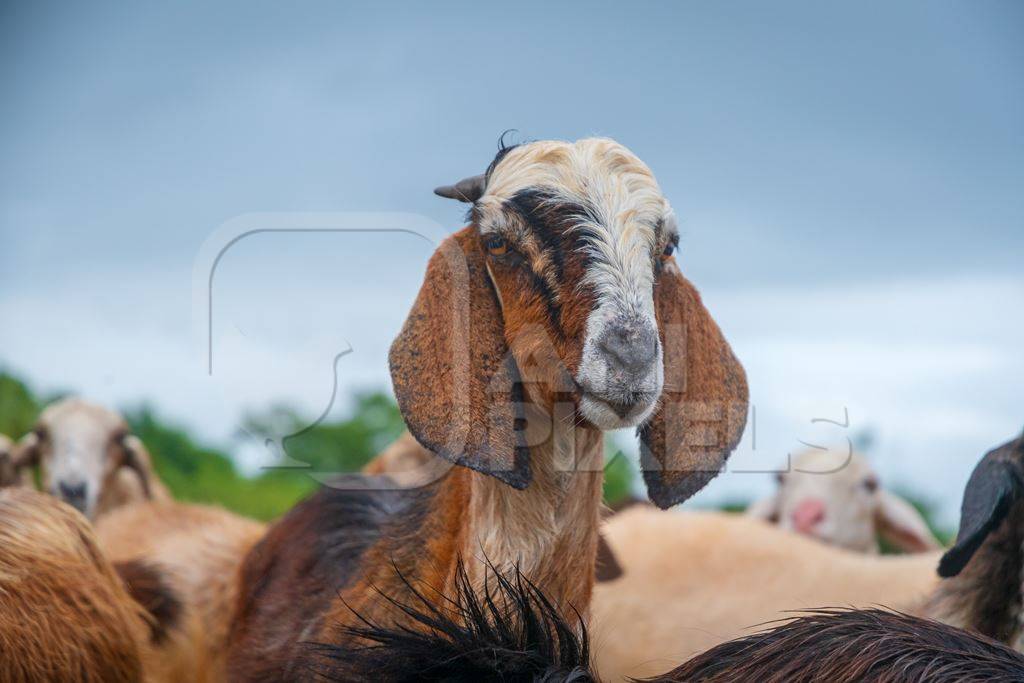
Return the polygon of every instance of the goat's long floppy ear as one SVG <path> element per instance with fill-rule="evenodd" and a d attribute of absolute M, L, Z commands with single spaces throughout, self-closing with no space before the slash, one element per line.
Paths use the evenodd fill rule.
<path fill-rule="evenodd" d="M 41 444 L 39 435 L 33 430 L 21 438 L 12 450 L 11 455 L 11 463 L 15 471 L 17 472 L 25 468 L 35 467 L 39 462 Z"/>
<path fill-rule="evenodd" d="M 121 439 L 122 453 L 122 461 L 120 466 L 134 471 L 138 475 L 143 491 L 144 496 L 148 499 L 152 499 L 152 492 L 150 482 L 150 477 L 152 466 L 150 455 L 141 440 L 136 435 L 128 434 Z"/>
<path fill-rule="evenodd" d="M 955 543 L 941 558 L 938 569 L 939 576 L 948 578 L 960 573 L 990 534 L 995 531 L 1007 516 L 1013 506 L 1024 501 L 1024 436 L 988 452 L 974 469 L 968 481 L 962 501 L 960 525 Z"/>
<path fill-rule="evenodd" d="M 523 432 L 522 389 L 518 369 L 506 345 L 503 320 L 475 228 L 469 226 L 445 240 L 431 258 L 421 290 L 402 329 L 391 348 L 389 358 L 392 379 L 398 403 L 409 430 L 424 447 L 453 462 L 493 476 L 517 488 L 525 488 L 530 480 L 528 452 Z"/>
<path fill-rule="evenodd" d="M 895 494 L 880 488 L 877 495 L 878 505 L 876 510 L 875 519 L 879 535 L 891 544 L 905 552 L 915 553 L 938 549 L 942 547 L 941 543 L 933 534 L 924 518 L 912 504 Z"/>
<path fill-rule="evenodd" d="M 665 380 L 661 404 L 651 418 L 639 428 L 641 461 L 649 496 L 657 506 L 666 508 L 686 500 L 716 476 L 739 441 L 746 423 L 748 391 L 745 373 L 719 329 L 702 303 L 698 292 L 680 273 L 674 259 L 670 259 L 655 284 L 655 305 L 664 353 Z"/>

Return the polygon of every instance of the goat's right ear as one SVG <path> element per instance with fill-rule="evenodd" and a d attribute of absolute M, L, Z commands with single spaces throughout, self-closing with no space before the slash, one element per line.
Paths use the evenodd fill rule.
<path fill-rule="evenodd" d="M 941 558 L 938 569 L 939 575 L 946 578 L 958 575 L 981 546 L 990 533 L 997 529 L 1007 516 L 1013 506 L 1024 501 L 1024 436 L 1005 444 L 987 453 L 974 469 L 968 481 L 963 497 L 960 525 L 955 543 Z"/>
<path fill-rule="evenodd" d="M 469 226 L 443 241 L 430 260 L 422 288 L 402 329 L 391 348 L 389 357 L 391 376 L 400 409 L 411 433 L 423 446 L 450 461 L 493 476 L 515 488 L 524 489 L 530 481 L 529 457 L 523 432 L 522 389 L 518 369 L 507 346 L 499 302 L 488 274 L 484 256 L 475 227 Z"/>

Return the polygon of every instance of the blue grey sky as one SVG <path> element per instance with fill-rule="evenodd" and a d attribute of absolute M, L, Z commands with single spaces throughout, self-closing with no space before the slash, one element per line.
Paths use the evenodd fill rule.
<path fill-rule="evenodd" d="M 192 266 L 203 242 L 223 221 L 253 211 L 407 211 L 458 228 L 464 208 L 431 195 L 431 188 L 483 170 L 503 129 L 520 130 L 519 139 L 613 136 L 650 164 L 681 219 L 683 267 L 707 298 L 747 364 L 754 390 L 776 427 L 779 443 L 761 459 L 781 457 L 811 414 L 859 404 L 861 424 L 879 430 L 879 468 L 912 483 L 933 457 L 947 458 L 952 471 L 932 486 L 943 503 L 952 501 L 973 458 L 1020 427 L 1024 283 L 1024 4 L 1017 1 L 954 2 L 521 3 L 490 7 L 477 3 L 3 3 L 0 19 L 0 362 L 43 387 L 67 387 L 117 404 L 147 399 L 214 437 L 227 438 L 245 405 L 279 401 L 315 406 L 324 392 L 287 379 L 236 381 L 233 399 L 210 390 L 192 341 Z M 326 349 L 341 338 L 363 354 L 356 370 L 338 375 L 341 387 L 387 385 L 382 353 L 414 294 L 427 252 L 384 240 L 266 240 L 239 249 L 225 265 L 225 340 L 237 332 L 236 357 L 273 357 L 323 337 Z M 719 496 L 743 494 L 760 483 L 724 484 Z"/>

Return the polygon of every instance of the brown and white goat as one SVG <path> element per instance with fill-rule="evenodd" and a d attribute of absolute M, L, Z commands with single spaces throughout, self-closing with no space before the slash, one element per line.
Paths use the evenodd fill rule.
<path fill-rule="evenodd" d="M 82 515 L 52 497 L 25 488 L 0 489 L 0 680 L 13 682 L 56 681 L 102 681 L 134 683 L 143 679 L 143 651 L 150 629 L 141 607 L 127 595 L 122 582 L 99 548 L 90 525 Z"/>
<path fill-rule="evenodd" d="M 443 242 L 431 259 L 421 291 L 390 353 L 391 373 L 400 408 L 412 434 L 427 448 L 460 467 L 445 467 L 435 482 L 414 491 L 366 490 L 395 484 L 382 478 L 347 480 L 314 495 L 277 522 L 247 557 L 229 651 L 229 674 L 236 680 L 280 680 L 297 676 L 312 641 L 352 646 L 335 626 L 356 622 L 355 612 L 378 623 L 412 623 L 397 605 L 416 584 L 441 605 L 453 591 L 457 562 L 463 559 L 471 585 L 482 591 L 486 559 L 503 572 L 515 567 L 544 591 L 558 611 L 587 613 L 593 584 L 602 477 L 602 430 L 638 425 L 649 495 L 664 508 L 688 498 L 716 474 L 741 436 L 746 416 L 747 388 L 744 372 L 672 255 L 679 240 L 670 208 L 648 168 L 624 147 L 610 140 L 590 139 L 574 143 L 538 142 L 501 150 L 484 175 L 438 191 L 472 203 L 471 224 Z"/>
<path fill-rule="evenodd" d="M 907 501 L 882 486 L 878 476 L 865 458 L 856 452 L 811 450 L 797 455 L 787 471 L 778 473 L 778 487 L 774 494 L 751 505 L 745 514 L 763 519 L 784 529 L 836 546 L 859 552 L 879 553 L 879 535 L 891 545 L 905 552 L 924 552 L 942 547 L 919 512 Z"/>
<path fill-rule="evenodd" d="M 114 411 L 79 398 L 66 398 L 51 404 L 41 412 L 34 430 L 23 437 L 15 450 L 13 462 L 17 470 L 39 466 L 43 489 L 79 510 L 91 520 L 122 505 L 139 500 L 167 500 L 170 495 L 154 473 L 150 456 L 142 442 L 131 433 L 123 417 Z"/>
<path fill-rule="evenodd" d="M 880 605 L 969 628 L 1020 649 L 1021 578 L 1024 567 L 1024 446 L 1019 438 L 993 450 L 982 459 L 965 490 L 960 537 L 943 561 L 947 577 L 966 564 L 961 575 L 940 581 L 936 571 L 942 553 L 895 556 L 871 556 L 831 547 L 743 516 L 718 513 L 665 514 L 648 508 L 633 508 L 614 516 L 603 531 L 622 569 L 622 578 L 597 585 L 592 606 L 592 630 L 601 647 L 594 649 L 597 668 L 607 677 L 656 675 L 720 643 L 747 635 L 751 626 L 781 619 L 796 611 L 835 606 L 871 607 Z M 968 564 L 963 559 L 976 551 L 975 559 Z"/>

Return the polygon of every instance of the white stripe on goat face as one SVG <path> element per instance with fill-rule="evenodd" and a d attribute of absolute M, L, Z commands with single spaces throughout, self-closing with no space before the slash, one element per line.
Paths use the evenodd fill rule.
<path fill-rule="evenodd" d="M 653 298 L 656 265 L 666 244 L 677 240 L 672 212 L 649 169 L 633 154 L 613 140 L 589 139 L 573 143 L 540 141 L 512 149 L 491 171 L 485 194 L 477 204 L 478 215 L 498 217 L 506 203 L 525 192 L 540 190 L 550 195 L 549 203 L 581 207 L 571 229 L 586 264 L 584 276 L 575 285 L 575 293 L 589 292 L 594 302 L 587 319 L 575 379 L 581 390 L 580 413 L 596 426 L 607 429 L 637 425 L 653 412 L 662 389 L 664 371 Z M 500 219 L 480 221 L 483 233 L 502 224 Z"/>

